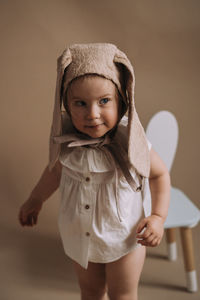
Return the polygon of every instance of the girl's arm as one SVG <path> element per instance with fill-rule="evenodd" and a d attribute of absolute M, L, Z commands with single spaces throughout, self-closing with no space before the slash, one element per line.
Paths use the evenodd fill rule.
<path fill-rule="evenodd" d="M 167 168 L 157 153 L 151 148 L 150 154 L 151 166 L 150 172 L 149 183 L 151 193 L 152 203 L 152 209 L 151 216 L 143 219 L 139 224 L 137 229 L 137 233 L 138 243 L 147 246 L 155 246 L 159 245 L 163 235 L 164 231 L 164 223 L 167 216 L 170 198 L 170 177 Z"/>
<path fill-rule="evenodd" d="M 37 223 L 37 221 L 38 215 L 42 207 L 44 201 L 48 199 L 57 189 L 59 187 L 61 175 L 61 170 L 62 168 L 60 163 L 59 160 L 51 171 L 49 171 L 48 165 L 45 169 L 39 181 L 31 193 L 31 194 L 28 199 L 21 207 L 19 213 L 19 220 L 22 226 L 27 225 L 27 226 L 31 226 Z"/>

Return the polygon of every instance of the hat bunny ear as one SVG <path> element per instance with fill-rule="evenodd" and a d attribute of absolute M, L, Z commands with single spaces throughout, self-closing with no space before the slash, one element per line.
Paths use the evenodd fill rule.
<path fill-rule="evenodd" d="M 59 156 L 60 150 L 60 144 L 54 142 L 54 137 L 59 136 L 62 134 L 62 117 L 61 113 L 62 97 L 61 93 L 63 80 L 64 72 L 67 66 L 72 62 L 72 58 L 71 53 L 69 49 L 66 49 L 63 53 L 57 60 L 57 79 L 56 84 L 55 99 L 53 115 L 53 119 L 51 128 L 50 141 L 49 165 L 49 167 L 50 171 L 51 170 L 55 164 Z"/>
<path fill-rule="evenodd" d="M 137 113 L 135 107 L 134 98 L 134 94 L 135 78 L 133 68 L 130 62 L 125 54 L 118 49 L 117 49 L 116 53 L 114 57 L 114 62 L 123 66 L 123 72 L 124 84 L 127 95 L 128 107 L 128 157 L 130 162 L 134 167 L 139 174 L 145 177 L 149 177 L 150 167 L 150 156 L 146 136 L 143 128 L 141 124 Z"/>

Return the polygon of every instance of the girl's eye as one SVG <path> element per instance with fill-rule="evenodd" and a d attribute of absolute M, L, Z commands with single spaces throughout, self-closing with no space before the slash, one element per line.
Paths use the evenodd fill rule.
<path fill-rule="evenodd" d="M 80 106 L 85 106 L 85 102 L 83 101 L 76 101 L 74 102 L 75 106 L 82 107 Z"/>
<path fill-rule="evenodd" d="M 100 100 L 100 104 L 105 104 L 109 102 L 110 100 L 108 98 L 104 98 Z"/>

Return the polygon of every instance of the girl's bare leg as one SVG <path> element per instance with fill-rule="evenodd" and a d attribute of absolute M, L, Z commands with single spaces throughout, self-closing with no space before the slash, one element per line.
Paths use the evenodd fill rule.
<path fill-rule="evenodd" d="M 73 261 L 74 265 L 75 271 L 77 275 L 81 292 L 81 299 L 84 300 L 106 300 L 108 299 L 106 295 L 106 287 L 105 268 L 105 264 L 95 263 L 89 262 L 87 270 L 81 267 L 78 263 L 74 262 Z"/>
<path fill-rule="evenodd" d="M 108 287 L 108 294 L 111 300 L 138 300 L 138 285 L 145 258 L 146 250 L 144 246 L 137 248 L 128 254 L 118 260 L 111 263 L 106 264 L 106 279 Z"/>

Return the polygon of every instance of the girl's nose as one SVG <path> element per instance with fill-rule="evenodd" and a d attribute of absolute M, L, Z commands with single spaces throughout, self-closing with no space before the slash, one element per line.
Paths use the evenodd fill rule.
<path fill-rule="evenodd" d="M 99 118 L 100 116 L 100 107 L 99 109 L 98 105 L 94 104 L 89 106 L 88 105 L 86 116 L 86 118 L 90 120 Z"/>

